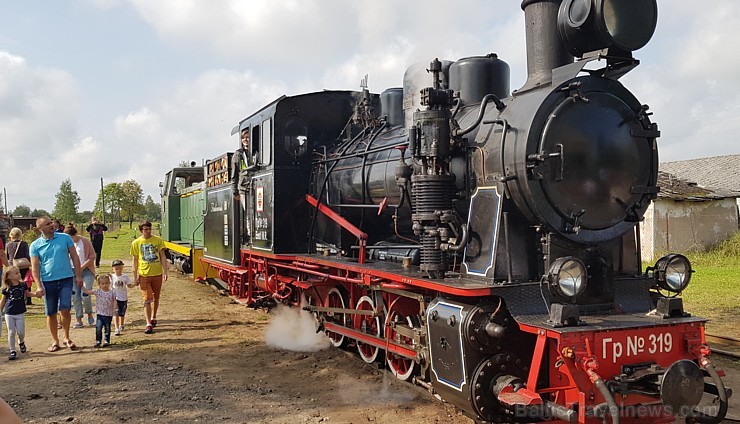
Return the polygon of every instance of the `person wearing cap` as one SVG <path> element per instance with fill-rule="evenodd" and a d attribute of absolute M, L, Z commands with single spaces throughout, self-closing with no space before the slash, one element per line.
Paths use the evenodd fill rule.
<path fill-rule="evenodd" d="M 157 314 L 162 286 L 167 279 L 168 263 L 166 258 L 164 241 L 159 237 L 152 234 L 152 224 L 148 221 L 142 221 L 139 225 L 139 229 L 142 235 L 132 242 L 130 253 L 133 258 L 133 279 L 135 285 L 139 285 L 143 296 L 146 327 L 144 333 L 149 334 L 153 333 L 153 329 L 157 324 Z"/>
<path fill-rule="evenodd" d="M 111 280 L 117 303 L 117 312 L 115 316 L 115 324 L 116 328 L 114 334 L 119 337 L 124 329 L 125 314 L 127 309 L 128 297 L 127 289 L 135 287 L 128 275 L 123 274 L 124 263 L 120 260 L 113 260 L 112 265 L 114 272 L 111 276 Z"/>

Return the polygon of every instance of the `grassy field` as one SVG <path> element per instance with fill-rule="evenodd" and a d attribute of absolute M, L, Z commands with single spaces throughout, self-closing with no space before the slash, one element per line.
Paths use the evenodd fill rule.
<path fill-rule="evenodd" d="M 691 261 L 695 272 L 689 285 L 683 296 L 686 310 L 694 315 L 710 318 L 707 328 L 708 332 L 740 338 L 740 232 L 734 236 L 707 253 L 691 253 L 686 255 Z"/>
<path fill-rule="evenodd" d="M 119 230 L 105 232 L 105 235 L 101 257 L 101 265 L 109 266 L 114 259 L 127 260 L 131 260 L 130 249 L 132 241 L 139 237 L 140 233 L 137 227 L 132 228 L 128 228 L 128 224 L 123 224 Z M 156 230 L 157 226 L 155 223 L 154 227 Z"/>

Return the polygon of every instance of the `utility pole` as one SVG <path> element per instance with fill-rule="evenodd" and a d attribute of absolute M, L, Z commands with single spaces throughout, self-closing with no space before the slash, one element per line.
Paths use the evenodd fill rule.
<path fill-rule="evenodd" d="M 104 224 L 106 223 L 105 214 L 105 205 L 104 192 L 103 179 L 102 176 L 100 180 L 101 184 L 101 203 L 102 223 Z"/>

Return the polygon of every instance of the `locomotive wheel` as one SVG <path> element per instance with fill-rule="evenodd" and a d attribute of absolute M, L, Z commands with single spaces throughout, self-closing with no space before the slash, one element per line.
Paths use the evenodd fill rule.
<path fill-rule="evenodd" d="M 338 288 L 334 287 L 328 292 L 325 303 L 326 303 L 325 307 L 342 308 L 346 308 L 344 297 Z M 329 331 L 326 331 L 332 345 L 339 348 L 345 346 L 347 341 L 343 335 Z M 342 313 L 330 313 L 332 312 L 326 314 L 326 320 L 339 325 L 346 325 L 347 322 L 346 315 Z"/>
<path fill-rule="evenodd" d="M 353 322 L 353 328 L 372 335 L 379 337 L 381 336 L 381 327 L 379 317 L 375 317 L 368 315 L 355 315 Z M 372 363 L 377 359 L 379 352 L 379 348 L 362 342 L 358 340 L 357 345 L 358 352 L 363 360 L 368 363 Z M 361 310 L 374 311 L 374 302 L 369 296 L 362 296 L 357 303 L 356 309 Z"/>
<path fill-rule="evenodd" d="M 418 317 L 403 316 L 394 310 L 388 316 L 386 323 L 386 335 L 387 339 L 400 344 L 404 344 L 410 347 L 413 345 L 413 340 L 405 336 L 397 335 L 392 326 L 388 325 L 392 322 L 401 323 L 405 322 L 410 328 L 420 328 Z M 416 370 L 416 364 L 414 360 L 394 354 L 388 351 L 386 361 L 389 368 L 399 380 L 406 381 L 413 375 Z"/>

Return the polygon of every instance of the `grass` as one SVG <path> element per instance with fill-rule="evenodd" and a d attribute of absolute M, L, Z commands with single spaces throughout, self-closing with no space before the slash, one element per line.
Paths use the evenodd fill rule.
<path fill-rule="evenodd" d="M 116 230 L 112 230 L 105 233 L 101 258 L 101 266 L 105 263 L 109 265 L 114 259 L 127 260 L 131 260 L 130 248 L 133 241 L 141 235 L 136 224 L 133 225 L 133 228 L 128 228 L 128 223 L 122 223 L 120 228 Z M 158 223 L 153 223 L 153 234 L 159 235 L 158 229 L 159 227 Z"/>
<path fill-rule="evenodd" d="M 690 260 L 695 271 L 688 287 L 683 294 L 685 310 L 695 315 L 711 319 L 706 329 L 712 333 L 740 337 L 740 330 L 737 325 L 740 319 L 740 233 L 736 233 L 733 237 L 705 253 L 691 253 L 685 254 Z"/>
<path fill-rule="evenodd" d="M 109 266 L 113 259 L 131 260 L 130 249 L 131 243 L 140 236 L 137 224 L 133 224 L 132 228 L 128 228 L 129 223 L 120 223 L 120 228 L 105 232 L 101 260 L 101 266 L 103 261 Z M 30 244 L 39 237 L 38 231 L 32 229 L 24 232 L 22 239 Z M 81 236 L 90 237 L 84 230 L 84 224 L 80 224 L 77 231 L 81 231 Z M 158 230 L 159 226 L 158 223 L 153 223 L 154 235 L 159 235 Z M 118 227 L 118 224 L 109 227 Z"/>
<path fill-rule="evenodd" d="M 46 317 L 44 312 L 44 308 L 43 304 L 44 300 L 39 298 L 32 298 L 33 305 L 28 307 L 25 316 L 25 325 L 27 330 L 32 329 L 46 329 Z M 35 291 L 35 284 L 34 289 Z"/>
<path fill-rule="evenodd" d="M 140 233 L 136 227 L 130 229 L 124 224 L 121 228 L 115 231 L 109 231 L 105 233 L 101 258 L 101 267 L 104 262 L 109 265 L 112 260 L 118 259 L 122 260 L 131 258 L 130 250 L 131 244 L 136 238 L 140 236 Z"/>

